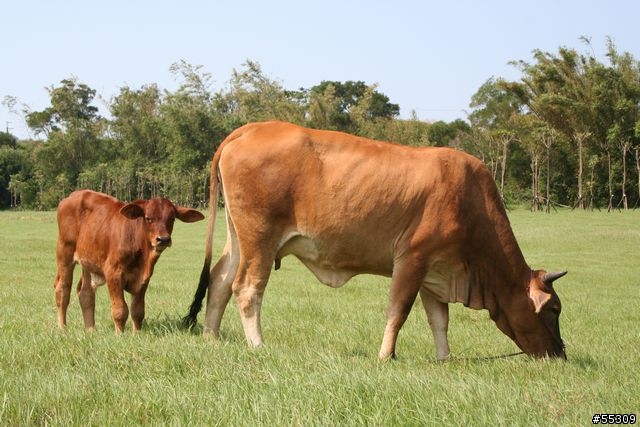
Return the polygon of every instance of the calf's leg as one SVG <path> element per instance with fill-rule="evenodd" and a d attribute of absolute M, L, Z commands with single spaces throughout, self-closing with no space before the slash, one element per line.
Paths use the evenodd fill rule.
<path fill-rule="evenodd" d="M 57 318 L 59 328 L 63 329 L 66 325 L 66 315 L 70 297 L 74 266 L 73 256 L 74 248 L 70 245 L 66 245 L 58 240 L 56 252 L 57 270 L 56 278 L 54 282 L 55 298 L 57 309 Z"/>
<path fill-rule="evenodd" d="M 125 326 L 129 313 L 129 311 L 124 297 L 124 293 L 121 281 L 113 278 L 106 277 L 111 303 L 111 310 L 115 328 L 115 333 L 118 334 L 124 332 Z"/>
<path fill-rule="evenodd" d="M 131 305 L 130 309 L 132 321 L 132 327 L 134 333 L 138 331 L 142 328 L 143 321 L 145 316 L 145 302 L 146 286 L 141 291 L 131 296 Z"/>
<path fill-rule="evenodd" d="M 87 271 L 83 269 L 83 273 L 81 278 L 78 283 L 77 292 L 84 320 L 85 328 L 91 331 L 95 329 L 95 289 L 92 285 L 91 280 L 91 274 Z"/>
<path fill-rule="evenodd" d="M 423 287 L 420 287 L 420 296 L 434 339 L 436 350 L 436 356 L 438 360 L 446 360 L 450 353 L 447 336 L 449 317 L 449 307 L 447 303 L 440 302 Z"/>

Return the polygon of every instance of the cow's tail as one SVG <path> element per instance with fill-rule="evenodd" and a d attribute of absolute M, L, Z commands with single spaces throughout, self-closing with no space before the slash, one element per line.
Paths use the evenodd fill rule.
<path fill-rule="evenodd" d="M 197 316 L 202 307 L 202 302 L 206 295 L 210 279 L 210 273 L 212 258 L 213 234 L 214 236 L 216 218 L 218 209 L 218 198 L 220 194 L 220 180 L 218 172 L 218 167 L 223 146 L 232 138 L 227 138 L 220 146 L 214 155 L 211 166 L 210 178 L 209 211 L 209 219 L 207 229 L 205 248 L 205 258 L 198 285 L 193 301 L 190 306 L 188 314 L 182 318 L 182 322 L 185 327 L 193 328 L 197 321 Z"/>

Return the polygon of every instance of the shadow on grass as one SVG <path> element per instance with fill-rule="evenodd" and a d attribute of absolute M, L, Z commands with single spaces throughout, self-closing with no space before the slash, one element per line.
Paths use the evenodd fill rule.
<path fill-rule="evenodd" d="M 143 332 L 157 337 L 164 337 L 174 335 L 186 335 L 195 336 L 202 338 L 203 332 L 203 328 L 202 324 L 197 323 L 193 326 L 184 325 L 181 314 L 172 314 L 162 313 L 155 317 L 144 320 Z M 244 335 L 239 335 L 235 334 L 231 331 L 221 331 L 220 338 L 216 341 L 220 342 L 239 343 L 245 343 Z"/>
<path fill-rule="evenodd" d="M 601 369 L 603 364 L 599 361 L 588 355 L 580 355 L 569 359 L 569 361 L 584 370 L 596 370 Z"/>
<path fill-rule="evenodd" d="M 588 355 L 573 355 L 569 354 L 566 361 L 556 358 L 546 358 L 540 359 L 528 356 L 523 352 L 512 353 L 490 356 L 475 356 L 453 355 L 448 359 L 444 361 L 436 361 L 436 363 L 465 363 L 480 364 L 511 360 L 515 361 L 524 362 L 528 361 L 535 363 L 536 361 L 549 362 L 563 362 L 569 365 L 577 367 L 583 370 L 597 370 L 602 368 L 602 363 Z"/>
<path fill-rule="evenodd" d="M 177 334 L 182 333 L 180 334 L 201 335 L 202 333 L 202 326 L 197 324 L 192 327 L 185 325 L 182 320 L 182 316 L 178 314 L 170 315 L 166 313 L 162 313 L 162 314 L 154 318 L 145 319 L 143 329 L 147 333 L 157 336 L 164 336 Z"/>

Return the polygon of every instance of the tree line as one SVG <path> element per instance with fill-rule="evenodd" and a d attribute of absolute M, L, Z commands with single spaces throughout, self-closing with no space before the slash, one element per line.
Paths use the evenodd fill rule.
<path fill-rule="evenodd" d="M 2 104 L 22 115 L 37 140 L 19 141 L 12 135 L 0 132 L 0 208 L 51 209 L 73 189 L 90 188 L 127 200 L 161 195 L 187 206 L 202 206 L 207 203 L 209 162 L 218 144 L 236 127 L 252 121 L 279 119 L 315 128 L 336 130 L 414 146 L 449 146 L 475 154 L 489 166 L 506 203 L 526 203 L 534 210 L 551 210 L 556 204 L 584 209 L 624 209 L 638 206 L 640 199 L 640 64 L 630 53 L 620 53 L 609 39 L 605 63 L 592 55 L 561 46 L 556 53 L 533 51 L 533 62 L 513 61 L 522 74 L 517 82 L 491 77 L 472 96 L 467 120 L 423 122 L 413 112 L 408 120 L 399 118 L 400 108 L 374 86 L 361 81 L 323 81 L 310 88 L 286 89 L 282 83 L 266 76 L 257 62 L 248 60 L 233 72 L 226 88 L 214 91 L 212 76 L 199 67 L 180 60 L 169 68 L 180 84 L 175 91 L 164 90 L 152 83 L 139 88 L 123 87 L 107 103 L 109 118 L 103 117 L 96 106 L 96 91 L 73 77 L 47 89 L 51 105 L 40 111 L 32 111 L 12 97 L 6 97 Z"/>

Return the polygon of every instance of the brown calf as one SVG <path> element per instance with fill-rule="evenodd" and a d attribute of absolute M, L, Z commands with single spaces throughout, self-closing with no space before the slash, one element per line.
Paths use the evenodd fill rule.
<path fill-rule="evenodd" d="M 145 313 L 144 297 L 154 266 L 164 249 L 171 246 L 171 234 L 175 218 L 188 223 L 205 219 L 199 211 L 173 205 L 167 198 L 156 198 L 149 200 L 139 200 L 126 204 L 108 195 L 88 190 L 75 191 L 59 203 L 57 214 L 59 232 L 56 251 L 57 267 L 57 276 L 54 284 L 59 327 L 64 328 L 66 324 L 66 313 L 69 301 L 75 263 L 82 265 L 82 274 L 77 290 L 86 328 L 92 330 L 95 325 L 95 289 L 106 282 L 110 295 L 112 315 L 116 333 L 123 332 L 129 311 L 123 295 L 125 290 L 131 294 L 131 314 L 134 332 L 141 328 Z"/>

